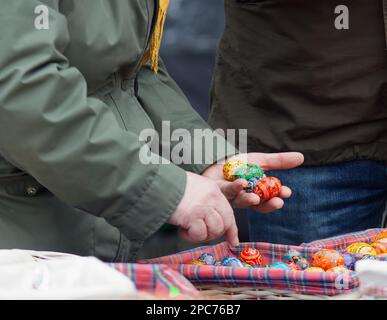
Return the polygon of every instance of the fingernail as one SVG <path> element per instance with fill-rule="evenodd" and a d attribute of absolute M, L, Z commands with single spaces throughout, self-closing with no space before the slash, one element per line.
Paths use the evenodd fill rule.
<path fill-rule="evenodd" d="M 230 248 L 238 247 L 240 244 L 239 239 L 235 240 L 233 243 L 229 243 Z"/>

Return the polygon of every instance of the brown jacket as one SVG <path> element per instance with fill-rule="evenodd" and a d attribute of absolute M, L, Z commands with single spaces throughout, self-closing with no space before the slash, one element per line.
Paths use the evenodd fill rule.
<path fill-rule="evenodd" d="M 349 4 L 349 30 L 337 30 L 334 23 L 337 16 L 334 11 L 337 1 L 279 0 L 269 1 L 259 0 L 226 0 L 226 27 L 221 41 L 212 92 L 210 123 L 215 128 L 247 128 L 249 133 L 248 144 L 249 151 L 271 152 L 298 151 L 305 153 L 306 165 L 317 165 L 357 159 L 387 160 L 387 65 L 385 27 L 387 19 L 387 1 L 373 0 L 356 0 Z"/>

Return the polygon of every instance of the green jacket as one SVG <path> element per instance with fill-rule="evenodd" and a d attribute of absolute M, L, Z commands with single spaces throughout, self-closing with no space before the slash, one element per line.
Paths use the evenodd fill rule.
<path fill-rule="evenodd" d="M 172 129 L 179 128 L 208 128 L 207 124 L 194 112 L 184 95 L 162 66 L 157 75 L 139 63 L 146 50 L 153 29 L 157 0 L 29 0 L 0 0 L 0 148 L 0 248 L 13 248 L 60 251 L 83 255 L 94 255 L 106 261 L 130 261 L 144 240 L 161 227 L 175 210 L 183 195 L 186 181 L 185 170 L 201 173 L 206 165 L 187 165 L 183 166 L 154 164 L 142 165 L 139 159 L 140 144 L 138 134 L 143 128 L 155 128 L 160 131 L 162 119 L 171 121 Z M 35 7 L 45 4 L 49 9 L 49 29 L 36 29 L 34 23 L 36 18 Z M 159 155 L 153 154 L 154 159 L 159 159 Z"/>

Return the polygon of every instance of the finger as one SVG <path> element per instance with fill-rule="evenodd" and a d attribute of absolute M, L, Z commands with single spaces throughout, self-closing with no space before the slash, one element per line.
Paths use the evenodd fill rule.
<path fill-rule="evenodd" d="M 242 209 L 257 206 L 260 204 L 260 197 L 257 195 L 253 193 L 249 193 L 242 191 L 232 202 L 232 206 L 235 208 L 240 208 Z"/>
<path fill-rule="evenodd" d="M 189 235 L 187 230 L 185 229 L 180 228 L 179 231 L 179 235 L 181 239 L 187 242 L 191 243 L 195 243 L 198 241 L 193 240 Z"/>
<path fill-rule="evenodd" d="M 281 209 L 284 205 L 284 201 L 280 198 L 278 198 L 276 197 L 253 208 L 257 211 L 263 213 L 268 213 Z"/>
<path fill-rule="evenodd" d="M 179 235 L 181 239 L 187 242 L 192 243 L 204 242 L 211 241 L 217 239 L 225 233 L 223 232 L 219 235 L 208 234 L 207 238 L 204 240 L 193 239 L 189 234 L 187 230 L 185 229 L 180 228 L 179 231 Z"/>
<path fill-rule="evenodd" d="M 244 190 L 244 188 L 248 186 L 248 182 L 243 179 L 239 179 L 233 182 L 223 182 L 220 184 L 220 188 L 225 197 L 229 200 L 232 200 L 236 198 L 240 192 Z"/>
<path fill-rule="evenodd" d="M 235 219 L 234 213 L 229 203 L 226 201 L 223 208 L 221 207 L 217 210 L 220 216 L 222 217 L 224 225 L 224 229 L 225 231 L 224 236 L 227 242 L 232 246 L 239 246 L 238 230 Z"/>
<path fill-rule="evenodd" d="M 301 153 L 295 152 L 291 152 L 287 153 L 276 153 L 270 154 L 256 153 L 252 153 L 248 155 L 249 158 L 249 162 L 258 163 L 265 171 L 270 170 L 284 170 L 294 168 L 300 166 L 304 161 L 304 157 Z"/>
<path fill-rule="evenodd" d="M 236 247 L 240 245 L 238 234 L 238 229 L 235 223 L 226 231 L 224 238 L 225 236 L 225 240 L 229 243 L 231 247 Z"/>
<path fill-rule="evenodd" d="M 222 218 L 223 220 L 226 240 L 232 245 L 239 244 L 238 233 L 235 219 L 234 212 L 230 204 L 227 200 L 225 196 L 220 192 L 219 193 L 219 198 L 218 196 L 215 202 L 216 204 L 216 210 Z"/>
<path fill-rule="evenodd" d="M 212 211 L 208 213 L 205 218 L 205 223 L 207 227 L 207 240 L 219 238 L 220 237 L 224 234 L 225 230 L 223 220 L 220 214 L 215 210 L 210 210 Z"/>
<path fill-rule="evenodd" d="M 198 219 L 193 221 L 189 224 L 187 231 L 189 236 L 193 241 L 198 242 L 202 242 L 206 240 L 208 238 L 207 227 L 205 223 L 202 219 Z"/>
<path fill-rule="evenodd" d="M 280 191 L 279 197 L 282 198 L 290 198 L 292 194 L 292 193 L 291 189 L 285 186 L 283 186 Z"/>
<path fill-rule="evenodd" d="M 185 229 L 180 228 L 179 231 L 179 235 L 182 240 L 190 243 L 195 243 L 202 242 L 204 241 L 199 241 L 195 239 L 192 239 L 189 234 L 187 230 Z"/>

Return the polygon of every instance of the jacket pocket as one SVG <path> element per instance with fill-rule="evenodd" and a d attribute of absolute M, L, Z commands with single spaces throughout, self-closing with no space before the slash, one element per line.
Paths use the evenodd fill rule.
<path fill-rule="evenodd" d="M 118 125 L 121 129 L 132 132 L 138 135 L 143 129 L 154 129 L 153 123 L 136 96 L 134 86 L 134 80 L 125 80 L 125 82 L 121 81 L 116 74 L 111 77 L 111 83 L 108 83 L 106 87 L 100 89 L 99 92 L 94 93 L 92 96 L 104 102 L 115 116 Z"/>
<path fill-rule="evenodd" d="M 111 107 L 111 110 L 115 116 L 116 119 L 120 128 L 127 130 L 127 125 L 126 127 L 125 121 L 121 112 L 116 102 L 111 93 L 109 93 L 107 97 L 107 102 L 105 101 L 106 104 Z"/>
<path fill-rule="evenodd" d="M 131 132 L 137 135 L 139 135 L 143 129 L 154 129 L 154 125 L 138 99 L 135 95 L 133 86 L 130 86 L 126 91 L 120 88 L 116 88 L 111 94 L 111 98 L 117 111 L 119 117 L 123 124 L 124 129 Z"/>
<path fill-rule="evenodd" d="M 0 188 L 2 188 L 5 193 L 11 196 L 22 197 L 34 197 L 44 192 L 47 192 L 47 189 L 43 186 L 35 179 L 31 176 L 22 172 L 20 173 L 5 175 L 0 175 Z"/>

